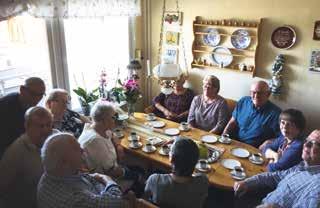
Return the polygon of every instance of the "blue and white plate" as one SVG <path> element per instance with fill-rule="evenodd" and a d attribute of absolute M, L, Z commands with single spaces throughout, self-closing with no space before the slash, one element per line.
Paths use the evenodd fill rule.
<path fill-rule="evenodd" d="M 251 42 L 251 38 L 248 31 L 244 29 L 238 29 L 232 33 L 231 40 L 231 44 L 237 49 L 247 49 Z"/>
<path fill-rule="evenodd" d="M 203 32 L 209 33 L 204 35 L 203 36 L 203 42 L 205 45 L 212 46 L 212 47 L 217 46 L 220 42 L 220 36 L 218 30 L 217 30 L 213 28 L 209 28 Z"/>
<path fill-rule="evenodd" d="M 220 46 L 218 46 L 213 49 L 212 59 L 217 65 L 225 67 L 231 64 L 233 59 L 232 53 L 231 52 L 228 48 Z"/>

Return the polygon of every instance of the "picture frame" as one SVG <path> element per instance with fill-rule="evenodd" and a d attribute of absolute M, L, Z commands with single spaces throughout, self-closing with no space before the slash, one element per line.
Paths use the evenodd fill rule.
<path fill-rule="evenodd" d="M 179 46 L 179 39 L 180 35 L 179 32 L 173 31 L 166 31 L 165 34 L 165 44 L 173 46 Z"/>
<path fill-rule="evenodd" d="M 164 24 L 168 25 L 172 25 L 172 26 L 176 25 L 178 26 L 182 25 L 183 14 L 182 12 L 174 11 L 165 11 L 164 18 Z"/>
<path fill-rule="evenodd" d="M 319 21 L 315 21 L 314 27 L 313 40 L 318 40 L 319 42 L 320 38 L 320 19 Z"/>
<path fill-rule="evenodd" d="M 177 64 L 178 62 L 178 55 L 179 51 L 178 48 L 170 47 L 165 47 L 163 53 L 161 62 L 167 64 Z"/>
<path fill-rule="evenodd" d="M 320 50 L 313 50 L 311 53 L 310 62 L 309 71 L 316 72 L 320 73 Z"/>

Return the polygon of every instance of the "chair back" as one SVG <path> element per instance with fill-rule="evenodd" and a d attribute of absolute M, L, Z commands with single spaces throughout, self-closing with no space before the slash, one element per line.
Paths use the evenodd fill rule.
<path fill-rule="evenodd" d="M 227 98 L 224 99 L 226 100 L 229 110 L 229 112 L 232 113 L 237 103 L 237 101 Z"/>
<path fill-rule="evenodd" d="M 136 199 L 136 207 L 139 208 L 159 208 L 159 207 L 144 199 L 140 198 Z"/>

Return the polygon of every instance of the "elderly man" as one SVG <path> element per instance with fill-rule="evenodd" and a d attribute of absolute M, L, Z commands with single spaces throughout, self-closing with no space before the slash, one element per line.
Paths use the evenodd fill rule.
<path fill-rule="evenodd" d="M 247 192 L 252 191 L 263 190 L 267 188 L 275 189 L 262 200 L 263 205 L 260 207 L 279 207 L 283 208 L 300 207 L 316 208 L 320 206 L 320 130 L 314 130 L 308 137 L 304 145 L 302 155 L 303 161 L 290 169 L 283 171 L 263 173 L 249 178 L 242 182 L 235 183 L 234 188 L 236 194 L 241 195 Z"/>
<path fill-rule="evenodd" d="M 25 131 L 24 124 L 24 115 L 26 111 L 29 107 L 36 106 L 42 98 L 45 93 L 45 85 L 43 80 L 37 77 L 32 77 L 27 79 L 26 78 L 24 85 L 20 86 L 20 93 L 13 93 L 3 97 L 0 100 L 0 130 L 1 134 L 0 143 L 0 158 L 1 158 L 6 148 Z"/>
<path fill-rule="evenodd" d="M 279 127 L 278 120 L 281 109 L 271 102 L 268 99 L 270 95 L 270 91 L 269 87 L 267 83 L 263 81 L 259 81 L 259 82 L 252 84 L 250 91 L 251 97 L 246 96 L 239 100 L 235 109 L 232 114 L 232 117 L 225 128 L 223 134 L 229 134 L 239 139 L 240 141 L 257 147 L 266 140 L 274 137 L 279 134 Z"/>
<path fill-rule="evenodd" d="M 45 108 L 39 107 L 33 107 L 28 109 L 25 115 L 25 124 L 26 132 L 20 136 L 17 140 L 8 147 L 3 156 L 0 162 L 0 198 L 6 203 L 6 207 L 14 208 L 17 207 L 36 207 L 36 191 L 38 182 L 43 172 L 40 155 L 40 149 L 48 135 L 52 133 L 52 116 Z"/>
<path fill-rule="evenodd" d="M 89 208 L 126 207 L 129 202 L 122 197 L 122 193 L 119 186 L 108 176 L 99 174 L 91 175 L 78 173 L 81 168 L 82 170 L 82 149 L 74 136 L 67 133 L 57 133 L 59 134 L 52 135 L 45 143 L 41 151 L 41 155 L 45 171 L 38 185 L 38 208 Z M 129 201 L 133 204 L 135 199 L 134 195 L 129 194 Z"/>

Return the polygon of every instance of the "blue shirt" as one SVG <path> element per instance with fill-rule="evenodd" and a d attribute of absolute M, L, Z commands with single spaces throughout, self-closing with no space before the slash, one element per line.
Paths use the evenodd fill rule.
<path fill-rule="evenodd" d="M 289 169 L 284 171 L 268 172 L 257 175 L 252 177 L 245 180 L 245 184 L 247 185 L 250 190 L 255 190 L 262 189 L 267 187 L 271 188 L 275 190 L 267 195 L 262 201 L 263 204 L 274 204 L 282 208 L 300 208 L 304 207 L 309 208 L 318 208 L 320 205 L 320 165 L 313 166 L 309 166 L 304 162 L 302 162 L 297 165 Z"/>
<path fill-rule="evenodd" d="M 237 104 L 233 112 L 232 117 L 236 120 L 238 127 L 238 131 L 236 135 L 235 135 L 240 141 L 257 147 L 261 144 L 268 139 L 273 138 L 279 134 L 279 123 L 278 119 L 281 112 L 281 109 L 271 102 L 267 101 L 265 105 L 258 109 L 254 107 L 251 97 L 247 96 L 240 99 Z"/>
<path fill-rule="evenodd" d="M 301 158 L 303 145 L 303 140 L 299 138 L 297 138 L 293 140 L 292 141 L 284 151 L 282 152 L 280 157 L 276 163 L 271 163 L 267 165 L 268 171 L 270 171 L 285 170 L 297 164 L 303 159 Z M 283 135 L 277 137 L 271 144 L 267 144 L 262 152 L 265 153 L 267 149 L 270 149 L 276 152 L 283 148 L 284 142 L 285 144 L 285 139 Z"/>
<path fill-rule="evenodd" d="M 116 184 L 112 183 L 106 185 L 106 186 L 99 182 L 91 176 L 87 174 L 80 174 L 69 177 L 57 177 L 44 173 L 42 176 L 38 186 L 37 198 L 38 202 L 38 208 L 108 208 L 110 207 L 115 208 L 126 207 L 125 201 L 121 198 L 122 194 L 120 188 Z"/>

